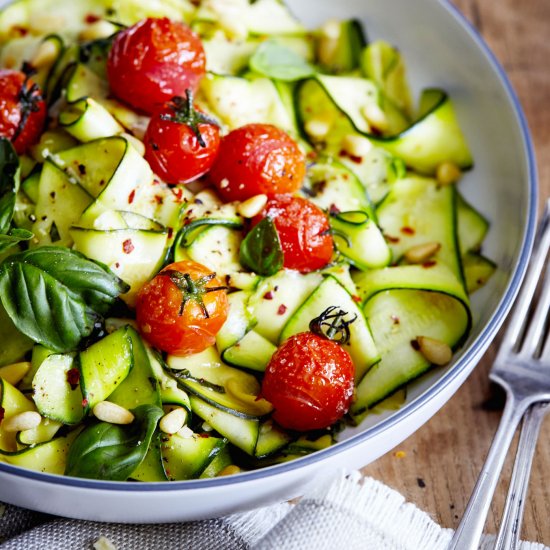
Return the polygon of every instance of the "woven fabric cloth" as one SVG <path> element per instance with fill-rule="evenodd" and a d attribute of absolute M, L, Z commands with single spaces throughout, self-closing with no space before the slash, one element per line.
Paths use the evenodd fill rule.
<path fill-rule="evenodd" d="M 63 519 L 27 511 L 11 506 L 6 506 L 0 520 L 0 550 L 101 550 L 109 548 L 119 550 L 221 550 L 350 550 L 354 549 L 377 550 L 446 550 L 453 531 L 439 527 L 427 514 L 405 500 L 402 495 L 375 480 L 355 474 L 348 476 L 343 475 L 322 484 L 295 505 L 285 503 L 254 511 L 222 518 L 188 523 L 148 525 L 107 524 Z M 519 550 L 550 550 L 542 544 L 523 542 Z M 479 549 L 488 550 L 493 547 L 494 537 L 485 537 Z"/>

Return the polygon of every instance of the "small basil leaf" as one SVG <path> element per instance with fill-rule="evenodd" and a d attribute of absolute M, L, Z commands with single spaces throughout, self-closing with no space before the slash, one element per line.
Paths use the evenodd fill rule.
<path fill-rule="evenodd" d="M 68 454 L 65 475 L 91 479 L 122 481 L 127 479 L 141 463 L 145 457 L 158 422 L 164 413 L 160 407 L 146 404 L 138 407 L 132 411 L 135 417 L 134 421 L 128 425 L 119 425 L 103 422 L 99 422 L 88 427 L 79 434 L 71 446 Z"/>
<path fill-rule="evenodd" d="M 251 69 L 258 73 L 273 79 L 285 81 L 295 81 L 306 78 L 312 75 L 316 72 L 314 68 L 298 54 L 292 50 L 280 44 L 275 40 L 265 40 L 258 48 L 250 60 L 250 65 Z"/>
<path fill-rule="evenodd" d="M 74 350 L 82 338 L 90 335 L 99 315 L 105 313 L 114 302 L 118 295 L 128 290 L 128 286 L 105 267 L 86 258 L 82 255 L 66 248 L 51 246 L 45 246 L 9 256 L 0 266 L 0 300 L 16 327 L 27 336 L 47 347 L 60 352 Z"/>
<path fill-rule="evenodd" d="M 278 272 L 283 267 L 283 253 L 277 230 L 271 218 L 266 217 L 255 226 L 247 235 L 241 244 L 240 251 L 240 261 L 242 265 L 263 276 L 269 276 Z"/>
<path fill-rule="evenodd" d="M 13 228 L 6 234 L 0 234 L 0 254 L 6 251 L 20 242 L 30 240 L 34 236 L 32 232 L 24 229 Z"/>
<path fill-rule="evenodd" d="M 6 234 L 9 230 L 13 215 L 19 182 L 19 159 L 10 141 L 5 138 L 0 138 L 0 234 Z"/>

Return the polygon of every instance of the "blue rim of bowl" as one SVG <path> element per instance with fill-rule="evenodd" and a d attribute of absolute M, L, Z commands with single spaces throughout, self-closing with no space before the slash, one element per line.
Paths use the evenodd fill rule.
<path fill-rule="evenodd" d="M 332 456 L 362 443 L 386 430 L 418 410 L 462 374 L 463 370 L 471 363 L 472 357 L 479 357 L 487 348 L 499 329 L 513 304 L 527 268 L 535 236 L 538 198 L 536 161 L 532 142 L 526 118 L 518 98 L 503 68 L 478 31 L 449 0 L 438 0 L 441 4 L 474 41 L 486 57 L 499 78 L 511 101 L 522 132 L 524 150 L 528 163 L 529 203 L 527 209 L 527 223 L 520 252 L 513 275 L 501 300 L 486 326 L 467 351 L 447 373 L 427 391 L 389 417 L 368 429 L 328 448 L 289 462 L 232 476 L 210 479 L 163 482 L 136 483 L 80 479 L 38 472 L 0 463 L 0 471 L 17 476 L 44 482 L 84 489 L 134 492 L 154 492 L 177 491 L 204 489 L 249 482 L 259 479 L 290 472 L 327 459 Z"/>

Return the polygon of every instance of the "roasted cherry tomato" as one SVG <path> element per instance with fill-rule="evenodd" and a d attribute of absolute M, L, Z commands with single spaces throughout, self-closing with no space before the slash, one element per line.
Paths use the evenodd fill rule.
<path fill-rule="evenodd" d="M 159 19 L 147 18 L 117 34 L 109 54 L 107 65 L 107 73 L 112 92 L 119 98 L 138 110 L 151 114 L 164 103 L 176 96 L 184 96 L 187 88 L 196 93 L 200 80 L 205 75 L 206 57 L 199 37 L 185 24 L 164 18 Z"/>
<path fill-rule="evenodd" d="M 215 160 L 220 142 L 219 128 L 216 121 L 194 108 L 192 90 L 187 90 L 185 99 L 177 95 L 159 111 L 154 114 L 148 126 L 144 139 L 146 148 L 145 157 L 155 173 L 168 183 L 187 183 L 201 176 L 209 170 Z"/>
<path fill-rule="evenodd" d="M 169 353 L 182 356 L 200 352 L 215 343 L 215 336 L 227 318 L 228 304 L 225 288 L 211 270 L 201 264 L 191 261 L 183 261 L 171 264 L 158 273 L 152 280 L 143 286 L 138 294 L 136 306 L 136 319 L 141 332 L 148 342 L 159 349 Z"/>
<path fill-rule="evenodd" d="M 248 124 L 232 131 L 223 138 L 218 156 L 210 173 L 211 180 L 216 186 L 225 201 L 244 200 L 258 194 L 293 193 L 299 189 L 305 174 L 305 157 L 298 145 L 288 134 L 272 125 L 266 124 Z"/>
<path fill-rule="evenodd" d="M 322 268 L 330 262 L 333 254 L 333 239 L 330 233 L 330 226 L 326 214 L 312 202 L 304 198 L 287 195 L 275 195 L 269 199 L 263 211 L 252 220 L 254 225 L 267 216 L 271 218 L 278 233 L 284 257 L 283 264 L 285 268 L 297 270 L 301 272 L 307 272 Z"/>
<path fill-rule="evenodd" d="M 46 114 L 46 105 L 38 85 L 34 84 L 24 72 L 4 69 L 0 71 L 0 136 L 5 137 L 11 140 L 18 155 L 24 153 L 30 145 L 37 142 L 45 124 Z"/>
<path fill-rule="evenodd" d="M 354 387 L 354 367 L 350 355 L 340 344 L 310 332 L 304 332 L 292 336 L 282 344 L 272 357 L 267 367 L 262 384 L 261 395 L 274 406 L 273 419 L 284 428 L 302 431 L 326 428 L 341 418 L 348 410 L 352 399 Z"/>

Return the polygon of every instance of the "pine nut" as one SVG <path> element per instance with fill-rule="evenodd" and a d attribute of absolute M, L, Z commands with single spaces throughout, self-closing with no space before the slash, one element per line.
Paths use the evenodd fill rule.
<path fill-rule="evenodd" d="M 114 403 L 107 401 L 102 401 L 93 406 L 93 415 L 99 420 L 113 424 L 118 424 L 123 425 L 132 423 L 134 419 L 134 415 L 126 409 Z"/>
<path fill-rule="evenodd" d="M 377 103 L 370 103 L 361 108 L 361 113 L 370 126 L 382 132 L 388 129 L 388 121 L 386 116 L 384 112 Z"/>
<path fill-rule="evenodd" d="M 138 153 L 142 158 L 145 154 L 145 144 L 140 140 L 134 136 L 130 134 L 126 133 L 121 133 L 120 136 L 127 140 L 134 148 Z"/>
<path fill-rule="evenodd" d="M 266 204 L 268 199 L 267 195 L 263 194 L 258 194 L 240 203 L 237 208 L 238 213 L 245 218 L 252 218 L 258 214 L 262 211 Z"/>
<path fill-rule="evenodd" d="M 444 342 L 430 337 L 422 336 L 418 336 L 416 340 L 419 346 L 419 350 L 426 359 L 431 363 L 435 365 L 442 366 L 448 364 L 452 358 L 452 351 L 449 345 Z"/>
<path fill-rule="evenodd" d="M 342 143 L 342 147 L 346 153 L 354 157 L 362 158 L 367 155 L 372 148 L 371 142 L 365 137 L 353 134 L 349 134 L 344 137 Z"/>
<path fill-rule="evenodd" d="M 241 472 L 241 470 L 238 466 L 231 464 L 222 469 L 217 475 L 218 477 L 221 476 L 225 476 L 237 474 Z"/>
<path fill-rule="evenodd" d="M 160 430 L 165 433 L 170 434 L 174 434 L 178 432 L 182 429 L 186 422 L 187 418 L 187 411 L 181 407 L 177 407 L 163 416 L 160 420 L 159 425 Z"/>
<path fill-rule="evenodd" d="M 2 422 L 2 428 L 7 432 L 17 432 L 36 428 L 41 423 L 42 419 L 41 415 L 35 411 L 25 411 L 12 416 Z"/>
<path fill-rule="evenodd" d="M 51 65 L 58 55 L 58 51 L 56 46 L 49 40 L 47 40 L 39 45 L 36 52 L 31 60 L 31 65 L 37 69 Z"/>
<path fill-rule="evenodd" d="M 0 368 L 0 377 L 12 385 L 15 386 L 21 381 L 30 370 L 33 365 L 29 362 L 21 362 L 17 363 L 11 364 Z"/>
<path fill-rule="evenodd" d="M 426 261 L 438 252 L 441 248 L 441 244 L 437 242 L 429 242 L 414 246 L 407 250 L 404 255 L 406 260 L 410 263 L 414 264 L 418 264 L 422 263 Z"/>
<path fill-rule="evenodd" d="M 242 391 L 238 381 L 232 378 L 226 381 L 225 386 L 226 390 L 236 399 L 248 407 L 251 413 L 262 415 L 267 414 L 273 410 L 272 404 L 263 398 L 258 398 L 258 396 L 249 394 Z"/>
<path fill-rule="evenodd" d="M 437 167 L 436 172 L 436 179 L 439 184 L 443 186 L 450 185 L 456 183 L 461 177 L 462 173 L 459 167 L 455 163 L 448 161 L 442 163 Z"/>
<path fill-rule="evenodd" d="M 93 544 L 93 546 L 94 550 L 117 550 L 116 546 L 108 539 L 102 536 Z"/>
<path fill-rule="evenodd" d="M 185 425 L 185 426 L 176 433 L 182 438 L 187 439 L 191 438 L 195 435 L 192 429 Z"/>
<path fill-rule="evenodd" d="M 309 120 L 305 123 L 305 129 L 308 135 L 312 138 L 316 140 L 323 140 L 328 134 L 331 128 L 331 124 L 328 119 L 319 117 L 320 118 L 313 118 Z"/>
<path fill-rule="evenodd" d="M 104 20 L 100 20 L 90 24 L 83 30 L 79 33 L 78 38 L 82 41 L 88 41 L 100 39 L 105 38 L 115 33 L 117 29 L 113 24 L 108 21 Z"/>

